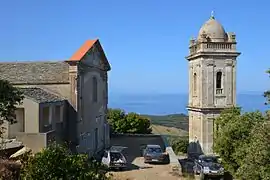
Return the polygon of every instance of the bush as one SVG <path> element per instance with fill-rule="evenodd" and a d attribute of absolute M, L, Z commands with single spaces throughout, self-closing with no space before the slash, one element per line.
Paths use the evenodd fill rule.
<path fill-rule="evenodd" d="M 140 114 L 134 113 L 130 113 L 126 114 L 123 110 L 119 109 L 109 109 L 108 112 L 108 121 L 111 127 L 111 129 L 113 132 L 120 133 L 129 133 L 146 134 L 150 134 L 152 130 L 151 129 L 150 124 L 151 126 L 150 119 L 147 118 L 139 115 Z"/>
<path fill-rule="evenodd" d="M 9 160 L 5 160 L 1 159 L 0 162 L 0 179 L 8 180 L 12 180 L 20 178 L 19 177 L 20 171 L 20 167 L 21 167 L 20 163 L 13 161 Z"/>
<path fill-rule="evenodd" d="M 175 153 L 178 154 L 185 153 L 186 155 L 189 144 L 189 140 L 186 138 L 177 138 L 179 139 L 174 139 L 171 141 L 171 145 Z"/>
<path fill-rule="evenodd" d="M 72 155 L 66 147 L 60 145 L 54 144 L 49 147 L 38 153 L 33 156 L 29 156 L 27 161 L 23 162 L 21 173 L 21 178 L 25 180 L 47 179 L 54 180 L 65 179 L 69 180 L 73 179 L 80 180 L 84 180 L 88 179 L 95 180 L 106 180 L 109 178 L 104 174 L 108 171 L 104 166 L 94 161 L 90 161 L 87 155 L 81 155 L 83 154 L 76 155 Z"/>

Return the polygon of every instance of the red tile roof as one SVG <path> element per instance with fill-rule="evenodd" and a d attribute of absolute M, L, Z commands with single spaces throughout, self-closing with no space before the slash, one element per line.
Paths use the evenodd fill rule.
<path fill-rule="evenodd" d="M 66 62 L 70 64 L 76 65 L 76 63 L 81 61 L 88 51 L 94 46 L 96 46 L 100 51 L 103 57 L 102 60 L 104 62 L 105 66 L 105 70 L 108 71 L 111 69 L 110 65 L 105 54 L 101 45 L 98 39 L 94 39 L 96 40 L 87 40 L 73 55 L 69 60 L 65 61 Z"/>
<path fill-rule="evenodd" d="M 89 50 L 90 49 L 92 48 L 94 44 L 99 40 L 96 39 L 94 40 L 88 40 L 75 52 L 69 60 L 70 61 L 80 61 Z"/>

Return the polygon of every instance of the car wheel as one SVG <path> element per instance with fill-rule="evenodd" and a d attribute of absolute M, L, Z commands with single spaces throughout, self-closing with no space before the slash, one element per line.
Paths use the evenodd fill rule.
<path fill-rule="evenodd" d="M 165 164 L 169 164 L 170 162 L 169 156 L 166 156 L 164 159 L 163 163 Z"/>
<path fill-rule="evenodd" d="M 123 167 L 120 167 L 119 170 L 121 171 L 123 171 L 127 168 Z"/>

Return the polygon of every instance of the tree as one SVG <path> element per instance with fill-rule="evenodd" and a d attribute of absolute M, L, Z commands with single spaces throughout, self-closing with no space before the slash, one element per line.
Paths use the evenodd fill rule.
<path fill-rule="evenodd" d="M 219 154 L 222 159 L 224 167 L 233 175 L 236 175 L 237 171 L 241 167 L 243 159 L 245 158 L 247 152 L 245 147 L 251 143 L 252 139 L 251 133 L 254 127 L 258 124 L 263 123 L 265 119 L 262 113 L 258 112 L 253 112 L 245 113 L 241 115 L 241 108 L 233 108 L 224 111 L 215 121 L 216 125 L 219 128 L 215 134 L 214 143 L 214 151 Z"/>
<path fill-rule="evenodd" d="M 269 141 L 270 137 L 270 111 L 268 111 L 264 114 L 258 111 L 256 112 L 250 112 L 242 114 L 239 108 L 232 108 L 221 113 L 221 114 L 215 121 L 217 129 L 215 133 L 214 150 L 219 154 L 226 169 L 233 175 L 239 179 L 247 180 L 251 179 L 266 180 L 270 179 L 270 145 Z M 268 105 L 270 102 L 270 91 L 268 91 L 263 94 L 267 99 Z M 266 72 L 270 74 L 270 69 Z"/>
<path fill-rule="evenodd" d="M 270 179 L 270 145 L 269 141 L 270 137 L 270 111 L 267 111 L 265 115 L 264 122 L 260 123 L 257 123 L 250 134 L 250 143 L 244 145 L 246 146 L 242 148 L 245 149 L 245 155 L 241 162 L 241 166 L 239 168 L 237 172 L 237 176 L 242 178 L 240 179 L 253 179 L 266 180 Z M 270 92 L 269 90 L 264 93 L 264 97 L 268 98 L 267 99 L 267 103 L 265 104 L 270 104 Z M 270 74 L 270 68 L 266 73 Z"/>
<path fill-rule="evenodd" d="M 58 145 L 54 143 L 40 152 L 39 152 L 33 156 L 28 156 L 28 158 L 25 162 L 25 156 L 23 163 L 21 173 L 21 178 L 25 180 L 48 179 L 52 180 L 69 179 L 84 180 L 88 179 L 95 180 L 106 180 L 110 178 L 105 175 L 107 169 L 102 165 L 96 162 L 88 160 L 88 156 L 81 154 L 77 155 L 73 155 L 65 146 Z"/>
<path fill-rule="evenodd" d="M 267 103 L 265 104 L 269 104 L 270 102 L 270 90 L 269 90 L 264 93 L 264 97 L 268 98 L 267 99 Z M 270 77 L 270 69 L 269 69 L 266 71 L 269 75 Z"/>
<path fill-rule="evenodd" d="M 147 134 L 151 133 L 151 127 L 150 129 L 151 122 L 150 124 L 150 119 L 147 118 L 139 115 L 136 113 L 128 113 L 126 116 L 126 123 L 130 125 L 129 126 L 128 132 L 130 133 Z"/>
<path fill-rule="evenodd" d="M 108 117 L 108 122 L 110 125 L 113 132 L 123 133 L 127 132 L 129 128 L 129 124 L 127 123 L 126 122 L 126 118 L 125 120 L 126 115 L 124 111 L 120 109 L 108 109 L 108 114 L 107 119 Z"/>
<path fill-rule="evenodd" d="M 15 118 L 15 114 L 16 106 L 17 105 L 21 103 L 24 97 L 23 98 L 23 93 L 17 88 L 12 86 L 8 81 L 4 80 L 0 80 L 0 117 L 2 118 L 0 122 L 2 124 L 4 120 L 11 122 L 13 122 Z"/>
<path fill-rule="evenodd" d="M 270 178 L 270 142 L 269 144 L 270 136 L 270 123 L 266 121 L 266 122 L 262 123 L 258 123 L 254 128 L 251 133 L 251 143 L 246 145 L 245 150 L 246 148 L 246 155 L 243 159 L 240 167 L 237 172 L 237 176 L 242 178 L 243 179 L 252 179 L 269 180 Z"/>
<path fill-rule="evenodd" d="M 176 139 L 172 139 L 171 142 L 170 142 L 175 153 L 176 152 L 178 154 L 182 153 L 186 154 L 188 149 L 189 143 L 189 142 L 188 138 L 174 138 Z"/>
<path fill-rule="evenodd" d="M 123 110 L 119 109 L 109 109 L 108 112 L 108 121 L 111 127 L 113 132 L 122 133 L 130 133 L 147 134 L 151 133 L 151 130 L 150 125 L 151 127 L 150 119 L 147 118 L 139 115 L 140 114 L 134 113 L 130 113 L 126 114 Z"/>

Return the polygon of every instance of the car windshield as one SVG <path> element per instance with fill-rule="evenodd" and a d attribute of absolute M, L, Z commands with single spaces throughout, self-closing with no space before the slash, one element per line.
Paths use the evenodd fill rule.
<path fill-rule="evenodd" d="M 212 162 L 217 163 L 218 161 L 216 157 L 210 156 L 204 156 L 206 157 L 202 157 L 202 161 L 209 163 Z"/>
<path fill-rule="evenodd" d="M 122 158 L 122 154 L 118 152 L 111 152 L 110 154 L 112 159 L 115 160 L 121 159 Z"/>
<path fill-rule="evenodd" d="M 162 152 L 161 148 L 155 147 L 149 147 L 147 151 L 149 152 L 147 153 L 162 153 Z"/>

